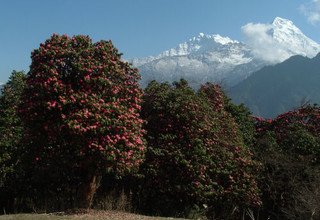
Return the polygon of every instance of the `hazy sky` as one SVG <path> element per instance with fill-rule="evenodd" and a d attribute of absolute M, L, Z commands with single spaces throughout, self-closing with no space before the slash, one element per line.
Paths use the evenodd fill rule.
<path fill-rule="evenodd" d="M 268 0 L 264 1 L 258 0 L 0 0 L 0 82 L 5 82 L 13 70 L 23 70 L 28 71 L 30 63 L 30 52 L 54 33 L 72 35 L 79 34 L 89 35 L 94 41 L 111 39 L 119 50 L 124 54 L 124 58 L 142 57 L 150 55 L 155 55 L 167 49 L 174 47 L 179 43 L 183 42 L 201 32 L 209 34 L 219 34 L 240 41 L 245 40 L 240 28 L 250 22 L 257 23 L 270 23 L 277 16 L 291 20 L 309 37 L 320 43 L 320 0 Z"/>

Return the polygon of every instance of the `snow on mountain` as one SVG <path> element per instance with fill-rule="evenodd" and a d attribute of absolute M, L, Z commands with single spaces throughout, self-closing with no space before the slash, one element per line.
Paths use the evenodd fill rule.
<path fill-rule="evenodd" d="M 275 18 L 272 24 L 274 26 L 273 31 L 273 37 L 276 41 L 280 43 L 292 53 L 292 55 L 298 55 L 296 54 L 312 57 L 316 56 L 317 54 L 320 50 L 320 45 L 303 34 L 301 30 L 294 25 L 292 21 L 278 17 L 276 18 Z"/>
<path fill-rule="evenodd" d="M 189 41 L 178 45 L 176 48 L 165 51 L 155 58 L 160 58 L 168 56 L 179 56 L 190 55 L 191 53 L 202 52 L 203 52 L 214 49 L 222 45 L 234 44 L 238 44 L 239 42 L 238 41 L 234 41 L 227 37 L 223 37 L 219 35 L 206 35 L 203 33 L 199 33 L 199 35 L 190 39 L 189 40 Z"/>
<path fill-rule="evenodd" d="M 146 63 L 152 62 L 152 61 L 160 59 L 167 57 L 182 56 L 187 56 L 191 54 L 196 54 L 209 52 L 213 52 L 217 49 L 222 48 L 221 46 L 225 45 L 227 49 L 227 46 L 233 44 L 241 44 L 237 41 L 234 41 L 227 37 L 223 37 L 219 35 L 207 35 L 203 33 L 199 33 L 199 35 L 190 39 L 186 42 L 180 44 L 175 48 L 170 49 L 163 52 L 156 56 L 150 56 L 145 58 L 137 59 L 132 60 L 133 64 L 138 67 Z M 216 58 L 222 62 L 226 62 L 228 63 L 233 62 L 240 63 L 248 62 L 248 59 L 242 60 L 241 53 L 239 57 L 239 55 L 234 55 L 230 54 L 230 57 L 218 57 Z M 215 55 L 220 55 L 216 53 L 211 57 L 215 60 Z"/>
<path fill-rule="evenodd" d="M 200 33 L 199 35 L 190 39 L 186 42 L 180 44 L 175 48 L 170 49 L 156 56 L 132 61 L 135 66 L 139 68 L 142 76 L 142 86 L 146 86 L 151 80 L 156 80 L 161 82 L 166 81 L 173 82 L 181 79 L 182 78 L 188 80 L 191 85 L 196 88 L 201 84 L 210 81 L 233 85 L 241 79 L 246 77 L 248 72 L 240 71 L 238 70 L 247 68 L 241 66 L 245 65 L 252 66 L 253 71 L 258 69 L 258 65 L 253 63 L 253 58 L 250 50 L 245 44 L 231 39 L 227 37 L 223 37 L 219 35 L 207 35 Z M 238 72 L 237 74 L 233 74 L 234 71 Z"/>
<path fill-rule="evenodd" d="M 301 30 L 294 25 L 292 21 L 278 17 L 277 16 L 271 24 L 256 24 L 250 23 L 242 27 L 242 30 L 246 37 L 246 42 L 252 51 L 253 56 L 266 62 L 267 63 L 275 64 L 283 61 L 294 55 L 300 55 L 307 56 L 311 58 L 315 56 L 320 50 L 320 45 L 303 34 Z"/>
<path fill-rule="evenodd" d="M 266 65 L 271 64 L 278 63 L 294 55 L 300 55 L 312 57 L 316 55 L 320 50 L 320 45 L 307 37 L 289 20 L 278 17 L 270 24 L 256 24 L 250 23 L 242 27 L 243 32 L 247 36 L 247 40 L 246 44 L 217 34 L 211 35 L 201 33 L 176 47 L 165 51 L 156 56 L 152 56 L 140 59 L 132 59 L 133 65 L 139 68 L 142 76 L 142 86 L 146 86 L 149 81 L 156 80 L 161 82 L 166 81 L 172 82 L 184 77 L 192 86 L 196 88 L 201 84 L 209 81 L 221 83 L 231 87 L 249 76 L 252 72 L 256 71 Z"/>

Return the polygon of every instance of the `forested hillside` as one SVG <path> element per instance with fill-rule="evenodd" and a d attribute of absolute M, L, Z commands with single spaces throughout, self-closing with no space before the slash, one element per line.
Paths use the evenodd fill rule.
<path fill-rule="evenodd" d="M 249 77 L 231 89 L 229 93 L 232 99 L 236 103 L 244 103 L 252 111 L 254 115 L 270 118 L 287 111 L 292 110 L 308 103 L 320 103 L 320 88 L 319 84 L 320 80 L 320 55 L 316 55 L 313 59 L 301 56 L 294 56 L 290 58 L 282 63 L 272 66 L 265 67 L 254 73 Z"/>

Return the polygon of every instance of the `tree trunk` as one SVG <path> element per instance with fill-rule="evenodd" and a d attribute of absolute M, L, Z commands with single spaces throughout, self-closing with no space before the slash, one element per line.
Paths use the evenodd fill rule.
<path fill-rule="evenodd" d="M 81 184 L 79 188 L 76 202 L 77 206 L 76 208 L 85 209 L 90 209 L 92 205 L 94 196 L 96 191 L 98 188 L 100 183 L 101 177 L 96 174 L 88 174 L 86 180 Z"/>

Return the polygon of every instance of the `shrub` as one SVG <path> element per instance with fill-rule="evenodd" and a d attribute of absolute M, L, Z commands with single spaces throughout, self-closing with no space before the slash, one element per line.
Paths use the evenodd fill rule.
<path fill-rule="evenodd" d="M 172 86 L 166 83 L 160 84 L 152 81 L 145 91 L 142 108 L 142 116 L 147 122 L 146 126 L 148 147 L 146 154 L 146 160 L 142 169 L 145 176 L 145 181 L 142 186 L 142 205 L 146 211 L 166 215 L 187 215 L 188 211 L 207 208 L 206 212 L 212 215 L 223 215 L 229 209 L 258 205 L 260 201 L 253 173 L 257 166 L 251 159 L 251 154 L 244 146 L 241 138 L 238 134 L 236 124 L 220 104 L 223 100 L 213 103 L 204 90 L 210 88 L 203 87 L 201 92 L 197 94 L 188 86 L 186 81 L 182 80 Z"/>
<path fill-rule="evenodd" d="M 265 215 L 277 219 L 308 219 L 312 216 L 314 217 L 319 215 L 319 208 L 315 207 L 315 203 L 318 189 L 315 186 L 319 184 L 320 152 L 320 141 L 319 137 L 320 127 L 320 111 L 318 107 L 312 106 L 307 106 L 283 114 L 272 120 L 256 119 L 257 134 L 257 143 L 255 151 L 255 155 L 258 160 L 262 162 L 263 166 L 259 183 L 259 187 L 263 194 L 262 198 L 264 205 L 264 211 Z M 314 198 L 309 197 L 313 191 Z"/>

